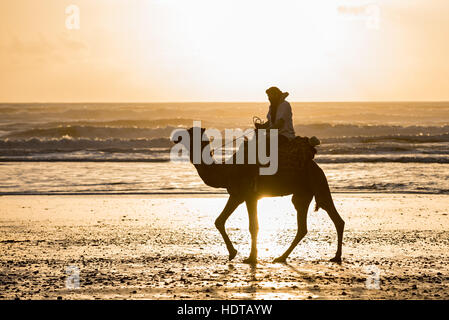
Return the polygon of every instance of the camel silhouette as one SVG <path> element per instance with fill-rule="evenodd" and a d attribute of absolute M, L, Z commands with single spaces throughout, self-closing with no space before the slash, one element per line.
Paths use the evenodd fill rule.
<path fill-rule="evenodd" d="M 254 186 L 254 170 L 258 170 L 258 166 L 249 164 L 228 164 L 218 163 L 206 164 L 202 162 L 194 165 L 200 177 L 207 185 L 217 188 L 226 188 L 229 196 L 226 206 L 216 220 L 215 225 L 222 236 L 229 253 L 229 261 L 236 256 L 237 252 L 227 234 L 225 228 L 226 221 L 239 205 L 245 201 L 249 217 L 249 229 L 251 236 L 251 248 L 250 255 L 243 262 L 251 264 L 257 263 L 257 238 L 258 232 L 257 201 L 263 197 L 271 197 L 284 196 L 292 194 L 292 202 L 297 212 L 298 231 L 289 248 L 279 257 L 272 262 L 285 262 L 290 254 L 307 233 L 307 214 L 310 203 L 315 196 L 316 209 L 321 208 L 326 211 L 336 227 L 338 241 L 336 255 L 330 261 L 340 263 L 342 254 L 342 240 L 345 223 L 335 208 L 325 174 L 315 161 L 310 160 L 301 169 L 287 172 L 279 171 L 273 175 L 258 175 L 257 190 Z M 189 153 L 190 160 L 193 164 L 192 148 L 193 144 L 193 127 L 187 130 L 190 140 L 180 139 L 172 142 L 183 144 Z M 210 151 L 210 141 L 201 141 L 201 153 Z M 247 159 L 247 148 L 241 147 L 233 156 L 235 160 L 239 152 L 246 152 L 245 159 Z M 201 137 L 207 129 L 201 128 Z"/>

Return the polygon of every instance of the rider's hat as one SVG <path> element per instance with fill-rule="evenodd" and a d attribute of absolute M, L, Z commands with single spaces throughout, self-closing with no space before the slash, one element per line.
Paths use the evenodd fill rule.
<path fill-rule="evenodd" d="M 287 92 L 283 92 L 277 87 L 273 86 L 266 90 L 266 94 L 268 95 L 272 95 L 282 97 L 282 99 L 284 99 L 290 94 Z"/>

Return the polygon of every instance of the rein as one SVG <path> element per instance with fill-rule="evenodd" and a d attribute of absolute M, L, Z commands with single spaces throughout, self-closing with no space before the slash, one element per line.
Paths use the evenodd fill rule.
<path fill-rule="evenodd" d="M 211 149 L 211 154 L 212 154 L 217 150 L 222 149 L 226 146 L 232 143 L 232 144 L 239 139 L 247 135 L 247 133 L 235 138 L 231 141 L 227 143 L 215 148 L 216 149 Z M 253 116 L 253 124 L 260 124 L 264 122 L 259 118 L 260 117 L 255 116 Z M 256 129 L 253 129 L 251 130 L 255 132 Z"/>

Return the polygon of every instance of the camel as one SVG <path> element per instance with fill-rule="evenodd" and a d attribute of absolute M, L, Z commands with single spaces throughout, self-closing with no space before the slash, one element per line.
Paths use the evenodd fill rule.
<path fill-rule="evenodd" d="M 273 262 L 285 263 L 290 254 L 307 233 L 307 219 L 308 207 L 315 196 L 316 210 L 321 208 L 326 211 L 333 222 L 337 231 L 338 241 L 336 255 L 329 261 L 341 263 L 343 234 L 345 223 L 336 210 L 325 174 L 315 161 L 311 160 L 302 169 L 294 172 L 279 172 L 273 175 L 258 175 L 257 189 L 254 188 L 254 165 L 242 164 L 228 164 L 216 163 L 208 164 L 202 163 L 194 165 L 200 177 L 207 185 L 217 188 L 226 188 L 228 193 L 229 197 L 224 209 L 215 221 L 215 225 L 222 236 L 229 253 L 229 262 L 238 254 L 225 229 L 225 224 L 227 220 L 240 204 L 245 201 L 249 217 L 249 229 L 251 236 L 251 249 L 249 257 L 243 260 L 244 263 L 257 264 L 257 237 L 259 228 L 258 224 L 257 207 L 258 200 L 263 197 L 273 197 L 284 196 L 292 194 L 292 202 L 297 212 L 297 221 L 298 229 L 295 237 L 291 244 L 282 255 L 276 258 Z M 187 151 L 193 150 L 193 128 L 187 129 L 191 141 L 183 141 L 186 139 L 180 139 L 172 142 L 183 144 Z M 206 148 L 210 148 L 210 141 L 201 141 L 201 152 Z M 193 164 L 192 152 L 189 152 L 190 160 Z M 201 137 L 207 129 L 201 128 Z M 241 151 L 241 147 L 234 155 Z M 248 149 L 243 147 L 243 151 Z"/>

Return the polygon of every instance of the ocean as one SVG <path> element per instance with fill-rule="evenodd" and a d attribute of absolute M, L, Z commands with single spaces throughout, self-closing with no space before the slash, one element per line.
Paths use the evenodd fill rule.
<path fill-rule="evenodd" d="M 268 103 L 102 103 L 0 104 L 0 195 L 17 194 L 181 194 L 226 193 L 223 189 L 209 188 L 201 181 L 192 165 L 180 162 L 170 162 L 170 134 L 174 129 L 191 127 L 194 121 L 202 120 L 202 127 L 219 129 L 232 128 L 246 129 L 252 127 L 252 115 L 264 118 L 268 109 Z M 330 102 L 326 103 L 292 103 L 296 135 L 317 136 L 321 141 L 316 159 L 327 175 L 332 192 L 372 192 L 449 194 L 449 102 Z"/>

